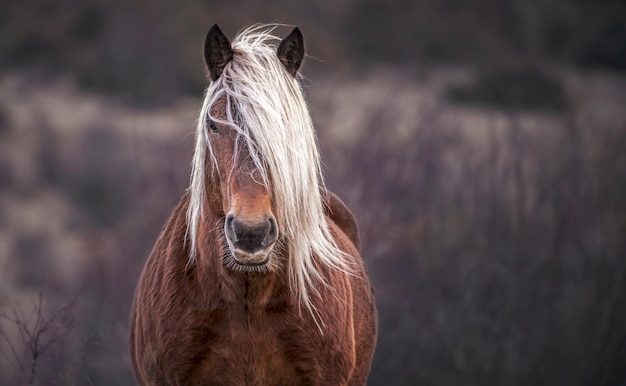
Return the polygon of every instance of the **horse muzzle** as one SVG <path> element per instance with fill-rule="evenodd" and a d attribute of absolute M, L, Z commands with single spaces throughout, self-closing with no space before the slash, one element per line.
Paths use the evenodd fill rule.
<path fill-rule="evenodd" d="M 267 264 L 270 258 L 271 251 L 278 237 L 278 229 L 275 218 L 271 214 L 267 216 L 260 222 L 255 222 L 243 221 L 239 219 L 231 212 L 226 216 L 224 229 L 228 245 L 236 262 L 241 265 L 248 266 L 259 266 Z"/>

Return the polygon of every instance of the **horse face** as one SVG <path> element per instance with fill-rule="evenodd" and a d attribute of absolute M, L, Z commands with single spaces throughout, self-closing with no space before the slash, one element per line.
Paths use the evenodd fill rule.
<path fill-rule="evenodd" d="M 220 98 L 213 106 L 210 116 L 214 118 L 210 123 L 209 133 L 213 158 L 219 181 L 222 208 L 225 215 L 224 234 L 234 262 L 228 255 L 226 265 L 238 269 L 258 270 L 259 267 L 265 267 L 270 260 L 270 255 L 278 236 L 278 224 L 272 212 L 272 201 L 271 188 L 261 181 L 269 180 L 269 176 L 263 176 L 252 161 L 246 143 L 239 138 L 237 131 L 219 121 L 227 121 L 226 98 Z M 205 40 L 204 55 L 209 77 L 213 81 L 217 81 L 222 75 L 227 65 L 234 58 L 234 52 L 228 39 L 216 24 L 208 32 Z M 296 76 L 304 55 L 304 43 L 300 30 L 296 27 L 277 47 L 276 55 L 291 76 Z"/>
<path fill-rule="evenodd" d="M 227 243 L 234 261 L 228 260 L 229 266 L 238 270 L 254 269 L 264 266 L 270 261 L 271 253 L 278 236 L 278 225 L 272 210 L 272 199 L 271 192 L 263 182 L 263 177 L 252 160 L 244 140 L 238 136 L 237 131 L 229 126 L 218 122 L 226 119 L 226 103 L 225 98 L 221 98 L 215 103 L 211 112 L 211 117 L 218 118 L 209 120 L 209 133 L 215 170 L 214 174 L 219 180 L 223 213 L 225 214 L 224 233 Z"/>

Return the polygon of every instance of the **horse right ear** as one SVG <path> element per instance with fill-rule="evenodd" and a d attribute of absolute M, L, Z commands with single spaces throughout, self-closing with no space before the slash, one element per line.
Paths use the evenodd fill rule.
<path fill-rule="evenodd" d="M 224 69 L 227 64 L 233 57 L 233 52 L 229 40 L 221 30 L 217 24 L 214 24 L 208 32 L 205 40 L 204 49 L 204 56 L 210 79 L 213 81 L 217 80 L 222 74 Z"/>

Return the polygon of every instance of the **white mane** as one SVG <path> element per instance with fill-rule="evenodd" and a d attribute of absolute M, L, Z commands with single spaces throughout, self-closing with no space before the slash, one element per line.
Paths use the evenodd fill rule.
<path fill-rule="evenodd" d="M 195 152 L 193 160 L 190 187 L 190 201 L 187 214 L 188 234 L 190 241 L 190 263 L 194 263 L 197 255 L 197 234 L 205 196 L 206 148 L 212 154 L 207 122 L 212 106 L 219 98 L 226 97 L 227 123 L 239 133 L 247 145 L 252 159 L 263 176 L 266 186 L 271 186 L 275 213 L 280 228 L 281 242 L 288 247 L 288 268 L 290 287 L 300 301 L 314 314 L 315 310 L 309 292 L 317 293 L 315 283 L 327 284 L 316 267 L 313 256 L 323 265 L 345 272 L 352 271 L 344 253 L 338 249 L 330 234 L 325 218 L 321 192 L 323 182 L 315 133 L 308 109 L 298 81 L 288 73 L 277 57 L 276 48 L 281 39 L 271 35 L 273 28 L 254 26 L 239 34 L 232 43 L 233 58 L 225 67 L 222 76 L 210 84 L 206 92 L 197 127 Z"/>

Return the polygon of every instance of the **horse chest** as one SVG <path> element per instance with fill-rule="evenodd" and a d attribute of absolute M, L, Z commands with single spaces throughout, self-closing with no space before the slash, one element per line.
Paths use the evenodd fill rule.
<path fill-rule="evenodd" d="M 278 322 L 261 313 L 243 312 L 225 321 L 216 332 L 214 341 L 209 345 L 199 369 L 202 378 L 213 384 L 246 385 L 269 385 L 318 383 L 314 380 L 319 380 L 320 368 L 318 361 L 319 347 L 310 343 L 299 326 L 284 321 Z"/>

